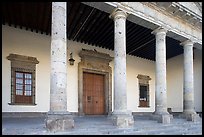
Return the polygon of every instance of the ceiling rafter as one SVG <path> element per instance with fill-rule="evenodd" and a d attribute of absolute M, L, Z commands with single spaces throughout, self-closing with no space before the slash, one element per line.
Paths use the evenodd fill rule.
<path fill-rule="evenodd" d="M 67 16 L 67 38 L 74 41 L 81 42 L 111 50 L 114 50 L 114 21 L 109 18 L 109 14 L 105 12 L 95 8 L 91 7 L 80 2 L 68 2 Z M 29 3 L 25 2 L 21 2 L 19 3 L 3 3 L 2 10 L 2 24 L 16 27 L 15 25 L 20 27 L 20 29 L 24 29 L 32 31 L 34 30 L 38 33 L 44 33 L 47 35 L 51 35 L 51 22 L 52 2 Z M 126 48 L 127 54 L 144 58 L 151 60 L 155 60 L 155 36 L 151 34 L 151 30 L 147 28 L 143 27 L 128 20 L 127 17 L 126 26 Z M 183 53 L 183 49 L 179 44 L 180 42 L 167 36 L 166 49 L 167 49 L 166 53 L 167 59 Z"/>

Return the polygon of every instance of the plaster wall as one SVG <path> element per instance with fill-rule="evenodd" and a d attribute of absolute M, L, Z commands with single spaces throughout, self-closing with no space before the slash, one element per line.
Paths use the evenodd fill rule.
<path fill-rule="evenodd" d="M 45 112 L 49 111 L 50 95 L 50 49 L 51 37 L 48 35 L 40 34 L 3 25 L 2 26 L 2 112 Z M 155 90 L 155 62 L 137 57 L 127 55 L 127 108 L 134 112 L 153 112 L 155 107 Z M 36 57 L 40 63 L 36 65 L 36 104 L 38 104 L 34 106 L 16 105 L 9 105 L 10 101 L 11 93 L 11 83 L 10 79 L 11 75 L 10 61 L 5 58 L 11 53 Z M 78 112 L 78 63 L 80 62 L 80 58 L 77 54 L 83 49 L 87 49 L 91 50 L 95 49 L 99 52 L 110 54 L 110 56 L 114 57 L 114 52 L 110 50 L 68 40 L 67 42 L 68 48 L 68 60 L 69 58 L 69 53 L 73 51 L 73 57 L 75 60 L 74 66 L 69 65 L 69 61 L 67 68 L 67 106 L 68 111 L 73 112 Z M 168 107 L 172 107 L 173 111 L 182 111 L 182 79 L 183 81 L 182 72 L 182 56 L 177 56 L 167 61 L 167 97 Z M 202 111 L 202 62 L 202 51 L 195 51 L 194 72 L 195 76 L 195 107 L 197 111 Z M 139 107 L 139 82 L 137 76 L 139 74 L 146 75 L 150 76 L 151 80 L 149 81 L 150 95 L 150 107 L 144 108 Z M 110 64 L 112 71 L 112 82 L 113 84 L 114 72 L 114 64 L 113 60 Z M 114 88 L 114 85 L 112 85 L 112 93 Z"/>

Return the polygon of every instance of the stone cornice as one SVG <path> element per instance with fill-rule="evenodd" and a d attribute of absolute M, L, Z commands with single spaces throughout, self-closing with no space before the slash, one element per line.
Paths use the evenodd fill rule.
<path fill-rule="evenodd" d="M 176 17 L 163 9 L 150 2 L 104 2 L 107 4 L 116 8 L 116 7 L 122 9 L 127 12 L 127 13 L 140 18 L 144 20 L 152 23 L 158 26 L 169 28 L 168 30 L 176 34 L 186 38 L 186 39 L 190 39 L 194 41 L 200 46 L 202 45 L 202 33 L 201 28 L 197 27 L 199 26 L 202 27 L 202 22 L 196 22 L 197 25 L 194 25 L 189 23 L 185 20 L 181 18 Z M 193 17 L 190 21 L 194 22 L 194 18 Z M 187 14 L 186 14 L 187 16 L 189 15 Z"/>
<path fill-rule="evenodd" d="M 89 59 L 93 60 L 94 59 L 98 60 L 102 60 L 109 63 L 109 62 L 113 60 L 113 56 L 112 58 L 109 54 L 99 52 L 95 50 L 91 50 L 83 49 L 79 52 L 79 56 L 83 59 L 88 59 L 89 61 Z"/>
<path fill-rule="evenodd" d="M 150 77 L 146 75 L 138 74 L 137 78 L 140 79 L 147 80 L 148 81 L 152 79 Z"/>
<path fill-rule="evenodd" d="M 7 59 L 13 61 L 29 62 L 30 63 L 37 64 L 40 62 L 36 59 L 38 58 L 33 57 L 20 55 L 16 54 L 9 54 L 9 56 L 7 56 Z"/>

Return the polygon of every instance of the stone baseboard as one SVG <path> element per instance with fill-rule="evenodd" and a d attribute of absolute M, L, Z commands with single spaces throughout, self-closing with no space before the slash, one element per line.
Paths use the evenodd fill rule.
<path fill-rule="evenodd" d="M 11 117 L 45 117 L 47 112 L 2 112 L 2 118 Z"/>

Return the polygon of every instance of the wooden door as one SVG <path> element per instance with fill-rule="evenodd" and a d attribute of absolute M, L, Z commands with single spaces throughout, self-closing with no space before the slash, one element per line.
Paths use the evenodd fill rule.
<path fill-rule="evenodd" d="M 91 73 L 85 73 L 84 71 L 83 76 L 83 110 L 86 115 L 101 115 L 105 114 L 105 101 L 104 84 L 104 75 Z"/>

